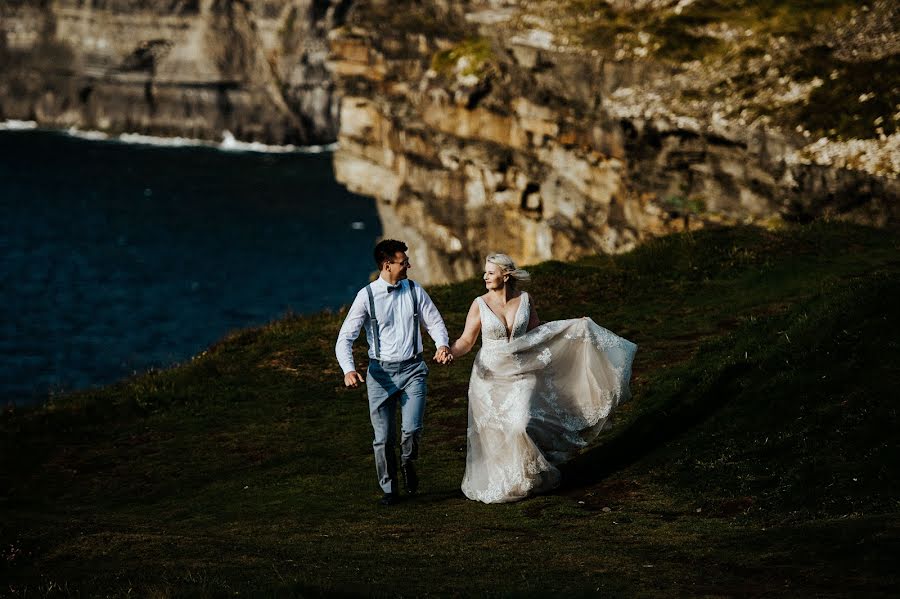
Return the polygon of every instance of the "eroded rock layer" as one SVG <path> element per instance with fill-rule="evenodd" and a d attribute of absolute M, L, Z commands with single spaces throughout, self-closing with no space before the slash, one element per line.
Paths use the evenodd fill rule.
<path fill-rule="evenodd" d="M 502 250 L 524 264 L 550 259 L 571 259 L 591 252 L 621 252 L 654 235 L 719 223 L 763 223 L 828 215 L 881 225 L 899 222 L 897 176 L 811 160 L 809 133 L 776 125 L 768 117 L 751 123 L 721 115 L 709 101 L 675 106 L 676 90 L 683 98 L 699 88 L 705 63 L 685 66 L 670 61 L 567 45 L 541 19 L 520 2 L 369 2 L 355 4 L 345 25 L 331 34 L 332 69 L 342 97 L 339 147 L 334 161 L 337 178 L 355 192 L 376 197 L 386 234 L 410 241 L 416 277 L 424 282 L 452 280 L 478 273 L 485 254 Z"/>
<path fill-rule="evenodd" d="M 34 120 L 43 126 L 157 134 L 219 140 L 226 130 L 241 140 L 301 144 L 334 141 L 337 127 L 337 103 L 329 73 L 325 70 L 327 31 L 342 19 L 346 2 L 323 0 L 50 0 L 37 1 L 7 0 L 0 9 L 0 119 Z"/>

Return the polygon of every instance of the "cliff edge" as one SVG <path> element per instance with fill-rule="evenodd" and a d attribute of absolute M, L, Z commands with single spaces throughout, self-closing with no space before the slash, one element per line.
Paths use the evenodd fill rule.
<path fill-rule="evenodd" d="M 802 222 L 823 216 L 882 226 L 898 223 L 900 153 L 897 7 L 891 2 L 859 3 L 835 0 L 800 9 L 785 1 L 759 4 L 696 0 L 635 2 L 568 0 L 541 1 L 389 2 L 375 0 L 353 4 L 345 25 L 331 32 L 331 69 L 342 98 L 339 149 L 334 157 L 337 178 L 355 192 L 376 197 L 386 234 L 411 241 L 416 277 L 424 281 L 456 280 L 476 273 L 486 253 L 503 250 L 522 263 L 571 258 L 598 251 L 621 252 L 652 236 L 714 224 Z"/>

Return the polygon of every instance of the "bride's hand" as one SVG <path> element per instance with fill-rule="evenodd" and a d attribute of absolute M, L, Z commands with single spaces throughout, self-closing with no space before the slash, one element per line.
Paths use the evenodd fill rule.
<path fill-rule="evenodd" d="M 441 346 L 436 352 L 433 360 L 443 365 L 449 364 L 453 360 L 453 356 L 448 347 L 446 346 Z"/>

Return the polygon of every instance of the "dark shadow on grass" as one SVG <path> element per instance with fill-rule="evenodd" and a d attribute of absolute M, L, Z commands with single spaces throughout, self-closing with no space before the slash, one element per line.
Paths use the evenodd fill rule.
<path fill-rule="evenodd" d="M 455 500 L 462 501 L 467 500 L 459 488 L 451 491 L 421 491 L 417 494 L 412 496 L 403 495 L 403 502 L 418 505 L 433 505 Z"/>
<path fill-rule="evenodd" d="M 627 428 L 609 442 L 586 451 L 561 467 L 562 481 L 559 490 L 564 492 L 598 483 L 613 473 L 639 460 L 707 419 L 720 409 L 735 395 L 734 382 L 752 367 L 746 362 L 724 367 L 711 382 L 704 385 L 701 381 L 690 379 L 681 386 L 681 392 L 673 395 L 681 401 L 674 401 L 637 417 Z"/>

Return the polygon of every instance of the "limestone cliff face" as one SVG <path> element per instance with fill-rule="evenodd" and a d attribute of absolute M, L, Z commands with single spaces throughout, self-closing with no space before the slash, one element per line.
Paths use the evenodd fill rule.
<path fill-rule="evenodd" d="M 36 120 L 40 125 L 192 137 L 219 140 L 226 129 L 241 140 L 301 144 L 333 141 L 336 135 L 338 102 L 326 67 L 326 32 L 342 19 L 347 2 L 321 0 L 8 0 L 0 4 L 0 119 Z"/>
<path fill-rule="evenodd" d="M 501 250 L 524 264 L 550 259 L 571 259 L 587 253 L 623 251 L 654 235 L 717 223 L 767 222 L 829 215 L 881 225 L 900 222 L 897 138 L 881 136 L 882 159 L 887 155 L 888 174 L 817 158 L 808 135 L 764 118 L 751 123 L 725 115 L 708 102 L 677 104 L 675 91 L 696 91 L 705 63 L 688 68 L 648 57 L 567 46 L 543 19 L 528 12 L 529 2 L 386 2 L 374 1 L 354 5 L 345 26 L 331 33 L 331 66 L 342 98 L 339 148 L 333 159 L 337 178 L 353 191 L 377 198 L 385 234 L 409 241 L 416 278 L 424 282 L 453 280 L 478 273 L 485 254 Z"/>
<path fill-rule="evenodd" d="M 241 140 L 302 144 L 340 140 L 333 162 L 337 178 L 353 191 L 376 198 L 386 234 L 410 241 L 416 277 L 423 282 L 454 280 L 477 273 L 487 252 L 504 251 L 522 263 L 626 250 L 654 235 L 720 223 L 764 223 L 829 216 L 880 225 L 900 223 L 900 31 L 900 6 L 890 0 L 830 0 L 826 3 L 729 3 L 716 0 L 355 0 L 6 0 L 0 3 L 0 119 L 34 120 L 45 126 L 219 139 L 226 129 Z"/>

